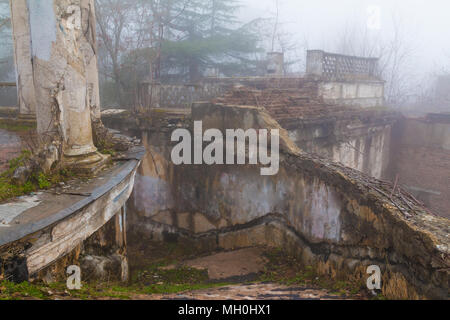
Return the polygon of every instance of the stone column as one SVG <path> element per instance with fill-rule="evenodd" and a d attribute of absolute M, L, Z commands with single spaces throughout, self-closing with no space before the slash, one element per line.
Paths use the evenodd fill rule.
<path fill-rule="evenodd" d="M 97 50 L 95 10 L 94 0 L 81 0 L 81 15 L 82 23 L 81 23 L 83 32 L 89 45 L 85 45 L 82 49 L 85 56 L 86 64 L 86 73 L 88 85 L 88 91 L 89 103 L 92 114 L 95 119 L 101 119 L 101 114 L 99 84 L 98 63 Z"/>
<path fill-rule="evenodd" d="M 36 112 L 36 104 L 33 77 L 30 30 L 28 9 L 27 4 L 27 0 L 10 0 L 11 21 L 14 47 L 14 55 L 19 108 L 19 115 L 25 117 L 34 117 Z"/>
<path fill-rule="evenodd" d="M 323 65 L 324 57 L 325 53 L 323 51 L 319 50 L 308 50 L 307 53 L 306 74 L 312 76 L 317 76 L 321 77 L 323 74 Z"/>
<path fill-rule="evenodd" d="M 93 137 L 91 121 L 91 109 L 99 116 L 99 104 L 97 62 L 95 42 L 95 16 L 93 12 L 93 0 L 34 0 L 27 1 L 31 34 L 32 62 L 34 86 L 36 97 L 37 130 L 42 143 L 50 154 L 47 158 L 51 159 L 48 165 L 52 165 L 56 161 L 61 161 L 63 165 L 79 169 L 85 167 L 91 168 L 105 160 L 98 152 L 93 143 Z"/>

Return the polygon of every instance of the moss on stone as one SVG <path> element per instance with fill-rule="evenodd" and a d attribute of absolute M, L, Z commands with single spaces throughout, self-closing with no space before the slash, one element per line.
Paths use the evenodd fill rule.
<path fill-rule="evenodd" d="M 264 272 L 258 281 L 279 283 L 284 285 L 293 286 L 293 285 L 308 286 L 329 290 L 331 294 L 344 297 L 368 297 L 368 293 L 364 284 L 359 281 L 343 281 L 337 280 L 321 275 L 311 266 L 303 266 L 299 258 L 288 254 L 281 249 L 272 249 L 265 252 L 265 256 L 268 261 Z"/>
<path fill-rule="evenodd" d="M 19 120 L 11 119 L 0 119 L 0 129 L 1 129 L 12 132 L 23 133 L 36 129 L 36 122 L 32 121 Z"/>
<path fill-rule="evenodd" d="M 30 151 L 24 150 L 19 157 L 10 160 L 8 169 L 0 174 L 0 201 L 4 201 L 16 197 L 25 195 L 34 192 L 51 188 L 51 187 L 74 177 L 74 175 L 71 171 L 63 169 L 60 170 L 56 169 L 48 174 L 44 174 L 43 172 L 38 170 L 30 174 L 27 180 L 23 183 L 16 182 L 13 178 L 14 172 L 20 167 L 24 166 L 32 159 L 32 155 Z"/>

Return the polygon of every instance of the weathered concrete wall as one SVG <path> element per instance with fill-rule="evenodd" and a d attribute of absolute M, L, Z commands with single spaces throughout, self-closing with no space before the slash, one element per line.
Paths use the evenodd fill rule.
<path fill-rule="evenodd" d="M 210 83 L 206 82 L 191 85 L 187 84 L 176 85 L 153 83 L 143 83 L 140 85 L 139 98 L 141 106 L 146 109 L 155 108 L 184 108 L 188 109 L 191 108 L 192 104 L 197 101 L 208 101 L 221 95 L 225 92 L 229 85 L 227 85 L 216 83 Z"/>
<path fill-rule="evenodd" d="M 153 108 L 190 108 L 193 102 L 208 101 L 217 98 L 221 96 L 234 87 L 241 87 L 243 86 L 260 90 L 269 88 L 276 89 L 295 89 L 306 98 L 313 100 L 318 100 L 324 103 L 342 106 L 355 106 L 367 108 L 384 106 L 384 82 L 377 80 L 357 79 L 342 81 L 331 81 L 322 79 L 306 78 L 287 78 L 271 75 L 272 76 L 257 78 L 208 78 L 197 84 L 189 85 L 169 85 L 142 83 L 140 87 L 139 96 L 139 102 L 141 106 L 148 109 L 150 105 Z"/>
<path fill-rule="evenodd" d="M 230 249 L 255 245 L 266 245 L 282 247 L 301 256 L 304 264 L 314 266 L 318 272 L 344 279 L 365 277 L 366 267 L 373 264 L 379 265 L 383 272 L 383 293 L 390 298 L 417 298 L 422 296 L 446 298 L 448 291 L 448 243 L 449 221 L 429 215 L 406 195 L 389 197 L 392 185 L 374 181 L 360 173 L 325 160 L 301 153 L 289 138 L 287 133 L 261 108 L 249 107 L 226 107 L 219 105 L 202 104 L 194 107 L 193 120 L 203 120 L 204 129 L 213 128 L 280 128 L 282 156 L 280 173 L 272 177 L 261 177 L 258 166 L 174 166 L 170 160 L 170 132 L 160 133 L 148 133 L 144 140 L 149 151 L 137 175 L 136 187 L 128 206 L 130 216 L 128 232 L 143 241 L 150 239 L 189 241 L 206 249 Z"/>
<path fill-rule="evenodd" d="M 390 168 L 391 176 L 395 177 L 398 173 L 400 184 L 407 188 L 419 200 L 423 202 L 437 214 L 450 218 L 450 119 L 443 115 L 434 119 L 429 118 L 417 119 L 409 119 L 405 118 L 399 121 L 393 131 L 393 141 L 391 155 L 391 163 Z"/>
<path fill-rule="evenodd" d="M 341 105 L 358 106 L 366 108 L 375 107 L 384 107 L 384 87 L 385 83 L 382 81 L 371 81 L 355 80 L 353 81 L 348 81 L 332 82 L 324 81 L 319 86 L 319 96 L 322 97 L 324 102 L 332 104 Z"/>
<path fill-rule="evenodd" d="M 395 120 L 391 118 L 380 117 L 357 117 L 328 120 L 310 122 L 306 121 L 299 122 L 297 126 L 290 126 L 289 133 L 289 137 L 305 152 L 316 154 L 367 174 L 376 178 L 380 178 L 389 177 L 388 166 L 389 166 L 391 147 L 390 149 L 391 131 Z"/>

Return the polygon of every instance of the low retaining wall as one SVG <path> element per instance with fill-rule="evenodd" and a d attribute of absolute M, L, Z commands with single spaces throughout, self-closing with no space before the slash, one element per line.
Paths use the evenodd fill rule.
<path fill-rule="evenodd" d="M 306 97 L 313 100 L 317 99 L 325 103 L 342 106 L 357 106 L 367 108 L 384 106 L 384 81 L 363 79 L 343 80 L 330 80 L 326 79 L 309 77 L 300 78 L 286 78 L 255 77 L 251 78 L 208 78 L 199 83 L 193 84 L 183 84 L 179 85 L 154 83 L 141 83 L 139 91 L 139 102 L 142 107 L 146 109 L 154 108 L 191 108 L 193 103 L 201 101 L 210 101 L 221 96 L 234 87 L 244 86 L 260 90 L 269 88 L 290 89 L 295 89 Z"/>

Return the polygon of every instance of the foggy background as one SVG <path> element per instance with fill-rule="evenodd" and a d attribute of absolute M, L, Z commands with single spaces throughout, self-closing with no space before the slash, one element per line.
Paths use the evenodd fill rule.
<path fill-rule="evenodd" d="M 335 53 L 380 58 L 379 68 L 380 75 L 386 82 L 386 102 L 390 107 L 450 111 L 449 95 L 450 83 L 450 2 L 446 0 L 317 0 L 136 0 L 96 0 L 99 50 L 99 62 L 102 100 L 104 105 L 127 107 L 135 97 L 140 82 L 157 79 L 163 82 L 194 82 L 205 76 L 262 76 L 267 52 L 275 51 L 284 52 L 286 62 L 285 71 L 288 76 L 301 76 L 305 71 L 306 50 L 319 49 Z M 0 0 L 0 81 L 15 81 L 8 0 Z M 11 96 L 0 91 L 1 104 L 10 103 Z M 446 103 L 437 107 L 436 96 L 437 90 L 446 96 L 438 98 Z M 373 7 L 379 8 L 379 21 L 374 24 Z"/>
<path fill-rule="evenodd" d="M 276 15 L 278 6 L 280 29 L 281 33 L 289 34 L 300 49 L 299 56 L 306 49 L 319 49 L 346 54 L 364 54 L 360 47 L 363 38 L 373 45 L 382 42 L 391 42 L 398 41 L 395 37 L 397 31 L 398 39 L 409 53 L 405 63 L 404 70 L 411 78 L 411 85 L 422 85 L 423 81 L 428 82 L 430 76 L 450 72 L 450 2 L 446 0 L 342 0 L 337 1 L 329 0 L 304 1 L 298 0 L 244 0 L 247 7 L 242 9 L 240 13 L 243 19 L 250 20 L 259 17 L 269 17 L 273 19 Z M 380 30 L 372 30 L 367 27 L 369 17 L 368 8 L 372 6 L 378 6 L 380 10 Z M 345 38 L 349 40 L 350 46 L 345 47 Z M 373 56 L 378 57 L 377 52 Z"/>

